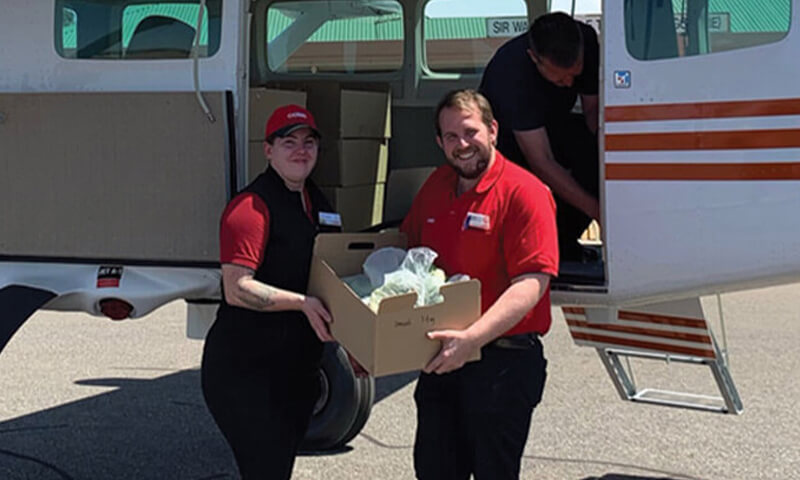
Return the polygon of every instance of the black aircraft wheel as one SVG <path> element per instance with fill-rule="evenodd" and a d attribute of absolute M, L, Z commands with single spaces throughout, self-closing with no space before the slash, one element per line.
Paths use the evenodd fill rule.
<path fill-rule="evenodd" d="M 300 451 L 311 451 L 334 450 L 343 447 L 359 433 L 368 419 L 374 399 L 374 379 L 370 376 L 356 377 L 345 350 L 336 343 L 326 343 L 322 363 L 319 373 L 321 394 L 315 406 L 307 433 L 300 447 Z"/>

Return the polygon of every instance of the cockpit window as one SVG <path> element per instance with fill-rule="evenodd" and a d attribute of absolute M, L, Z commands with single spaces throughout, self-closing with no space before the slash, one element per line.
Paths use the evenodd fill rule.
<path fill-rule="evenodd" d="M 71 59 L 162 59 L 189 58 L 193 51 L 200 3 L 175 0 L 168 2 L 151 1 L 143 3 L 127 0 L 99 2 L 87 0 L 56 0 L 56 30 L 55 47 L 60 56 Z M 213 55 L 219 48 L 220 38 L 221 0 L 209 0 L 203 13 L 198 56 L 205 57 Z"/>
<path fill-rule="evenodd" d="M 628 52 L 635 58 L 641 60 L 654 60 L 678 57 L 701 55 L 768 44 L 782 40 L 789 32 L 791 17 L 791 0 L 771 0 L 749 1 L 727 0 L 625 0 L 625 33 Z"/>

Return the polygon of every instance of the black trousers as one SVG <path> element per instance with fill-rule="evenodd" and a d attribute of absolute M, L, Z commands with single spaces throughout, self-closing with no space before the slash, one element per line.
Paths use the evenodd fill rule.
<path fill-rule="evenodd" d="M 546 361 L 543 355 L 541 342 L 536 337 L 528 349 L 505 349 L 489 346 L 482 348 L 482 360 L 469 363 L 459 370 L 443 375 L 421 373 L 414 396 L 417 405 L 418 421 L 414 451 L 414 462 L 417 478 L 423 480 L 466 480 L 472 474 L 476 480 L 519 479 L 521 457 L 528 435 L 533 408 L 540 402 L 546 377 Z"/>
<path fill-rule="evenodd" d="M 597 138 L 587 127 L 583 115 L 572 113 L 551 121 L 546 127 L 550 144 L 556 161 L 569 172 L 579 185 L 590 194 L 597 198 L 599 189 L 599 152 Z M 582 250 L 577 240 L 591 222 L 591 218 L 556 195 L 559 246 L 561 260 L 580 261 Z"/>
<path fill-rule="evenodd" d="M 319 396 L 318 368 L 323 347 L 304 318 L 290 317 L 285 319 L 268 319 L 256 322 L 231 319 L 217 320 L 208 334 L 203 353 L 201 377 L 203 394 L 209 410 L 232 450 L 242 479 L 290 479 L 298 447 L 306 432 L 315 402 Z"/>

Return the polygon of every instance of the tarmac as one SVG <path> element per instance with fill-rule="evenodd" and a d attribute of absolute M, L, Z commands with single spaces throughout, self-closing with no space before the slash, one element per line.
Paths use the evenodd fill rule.
<path fill-rule="evenodd" d="M 203 343 L 185 338 L 185 303 L 174 302 L 141 319 L 118 322 L 76 313 L 40 311 L 19 330 L 0 358 L 0 479 L 181 479 L 198 480 L 238 478 L 230 451 L 206 410 L 200 393 L 198 368 Z M 796 412 L 800 393 L 800 284 L 722 295 L 731 372 L 745 407 L 740 416 L 636 404 L 621 401 L 594 350 L 573 345 L 559 310 L 554 309 L 553 330 L 544 338 L 549 374 L 543 401 L 535 413 L 519 476 L 524 479 L 627 480 L 702 479 L 800 479 L 800 421 Z M 417 375 L 412 373 L 377 379 L 377 400 L 365 429 L 342 451 L 298 457 L 294 479 L 414 479 L 412 458 L 415 412 L 412 395 Z M 637 360 L 633 364 L 637 385 L 713 394 L 716 386 L 707 367 Z M 715 298 L 704 298 L 718 341 L 722 341 Z"/>

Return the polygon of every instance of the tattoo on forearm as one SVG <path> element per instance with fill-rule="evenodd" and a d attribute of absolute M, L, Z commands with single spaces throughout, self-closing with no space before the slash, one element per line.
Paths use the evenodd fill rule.
<path fill-rule="evenodd" d="M 277 292 L 276 289 L 264 284 L 255 286 L 252 291 L 247 291 L 241 299 L 244 304 L 249 308 L 253 310 L 262 311 L 267 310 L 275 305 L 274 297 Z"/>

